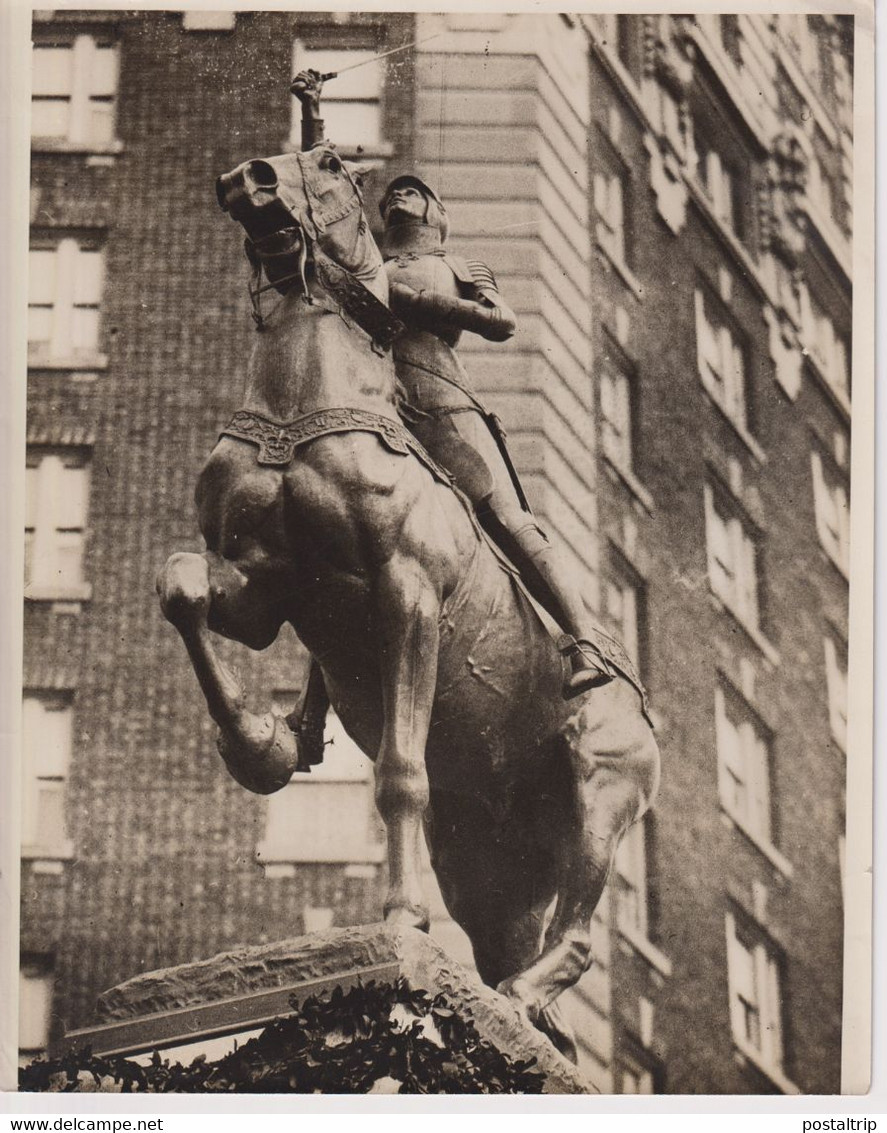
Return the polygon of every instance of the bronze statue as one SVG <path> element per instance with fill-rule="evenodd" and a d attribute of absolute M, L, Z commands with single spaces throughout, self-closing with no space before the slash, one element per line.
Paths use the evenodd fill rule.
<path fill-rule="evenodd" d="M 428 928 L 420 877 L 419 840 L 423 826 L 446 906 L 471 939 L 479 973 L 573 1058 L 576 1052 L 554 1000 L 591 965 L 590 924 L 621 836 L 649 807 L 658 785 L 658 751 L 646 714 L 644 694 L 618 641 L 599 636 L 613 679 L 567 704 L 562 697 L 565 661 L 509 566 L 482 533 L 469 501 L 400 420 L 398 383 L 391 346 L 404 329 L 388 307 L 389 275 L 365 219 L 360 190 L 361 171 L 322 142 L 304 152 L 248 162 L 218 180 L 219 203 L 247 229 L 259 328 L 248 364 L 243 406 L 227 425 L 200 475 L 196 495 L 206 552 L 173 554 L 157 578 L 162 610 L 183 638 L 219 733 L 219 751 L 236 780 L 262 794 L 284 787 L 297 767 L 306 770 L 292 720 L 247 711 L 240 686 L 214 650 L 214 632 L 263 650 L 287 621 L 292 625 L 319 667 L 323 686 L 348 733 L 375 762 L 376 799 L 388 836 L 389 885 L 384 914 L 388 922 Z"/>
<path fill-rule="evenodd" d="M 554 547 L 532 513 L 507 448 L 504 428 L 475 394 L 454 350 L 464 330 L 497 342 L 511 338 L 517 328 L 514 314 L 502 300 L 492 271 L 482 262 L 464 260 L 447 252 L 448 219 L 444 205 L 436 193 L 416 175 L 401 175 L 389 183 L 379 204 L 385 227 L 382 251 L 390 283 L 390 307 L 405 322 L 405 331 L 392 344 L 400 391 L 399 412 L 408 427 L 471 502 L 483 529 L 514 565 L 533 598 L 545 609 L 562 631 L 557 646 L 570 659 L 571 671 L 563 683 L 565 700 L 612 680 L 616 671 L 606 656 L 606 640 L 590 619 L 585 604 Z M 322 759 L 323 730 L 328 704 L 319 674 L 313 666 L 298 725 L 307 762 L 316 763 Z M 302 148 L 307 151 L 323 140 L 324 125 L 319 106 L 324 77 L 309 69 L 296 76 L 290 89 L 302 103 Z"/>

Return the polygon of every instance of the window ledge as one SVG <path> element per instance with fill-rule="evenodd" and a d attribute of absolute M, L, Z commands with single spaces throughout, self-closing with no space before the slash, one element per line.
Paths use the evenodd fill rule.
<path fill-rule="evenodd" d="M 632 926 L 619 924 L 618 930 L 623 939 L 644 959 L 654 968 L 664 976 L 669 978 L 672 974 L 672 965 L 670 959 L 663 953 L 642 933 Z"/>
<path fill-rule="evenodd" d="M 707 396 L 714 406 L 731 427 L 759 464 L 767 463 L 767 455 L 746 427 L 731 414 L 710 391 L 701 375 L 700 380 Z"/>
<path fill-rule="evenodd" d="M 642 91 L 611 45 L 601 42 L 598 31 L 590 24 L 588 15 L 580 15 L 580 19 L 589 37 L 589 43 L 599 60 L 620 88 L 626 103 L 641 123 L 652 128 L 653 124 L 645 107 Z"/>
<path fill-rule="evenodd" d="M 643 300 L 643 287 L 637 278 L 625 262 L 614 254 L 598 236 L 596 240 L 596 246 L 608 263 L 639 302 Z"/>
<path fill-rule="evenodd" d="M 749 1062 L 775 1086 L 784 1094 L 791 1095 L 798 1095 L 801 1091 L 795 1084 L 788 1079 L 779 1067 L 769 1065 L 755 1048 L 733 1035 L 733 1041 L 740 1058 Z"/>
<path fill-rule="evenodd" d="M 653 497 L 648 490 L 629 469 L 622 466 L 606 453 L 602 453 L 602 458 L 607 466 L 612 472 L 628 489 L 632 494 L 651 515 L 654 511 L 655 505 Z"/>
<path fill-rule="evenodd" d="M 714 213 L 710 202 L 695 176 L 690 173 L 685 173 L 685 180 L 690 192 L 691 199 L 695 202 L 700 213 L 705 220 L 729 251 L 741 270 L 741 274 L 747 279 L 758 293 L 758 299 L 769 302 L 771 298 L 762 279 L 759 267 L 733 230 Z"/>
<path fill-rule="evenodd" d="M 63 862 L 73 860 L 74 856 L 73 842 L 66 840 L 59 845 L 52 848 L 33 844 L 23 845 L 21 852 L 22 861 L 30 861 L 32 870 L 37 873 L 56 873 L 61 872 Z"/>
<path fill-rule="evenodd" d="M 92 596 L 92 586 L 87 583 L 78 586 L 64 587 L 56 587 L 37 583 L 33 583 L 25 589 L 25 602 L 39 602 L 80 603 L 90 601 Z"/>
<path fill-rule="evenodd" d="M 378 167 L 394 155 L 394 144 L 386 141 L 364 146 L 337 144 L 334 139 L 328 139 L 342 157 L 351 160 L 362 160 Z M 287 137 L 283 144 L 283 152 L 301 152 L 301 139 L 296 137 Z"/>
<path fill-rule="evenodd" d="M 792 879 L 794 871 L 792 863 L 774 846 L 767 840 L 755 833 L 743 822 L 741 818 L 722 802 L 721 804 L 723 813 L 731 826 L 741 833 L 783 874 L 786 879 Z"/>
<path fill-rule="evenodd" d="M 719 596 L 714 591 L 710 591 L 710 597 L 715 608 L 730 615 L 731 619 L 738 625 L 774 668 L 778 666 L 781 660 L 779 653 L 772 644 L 759 629 L 746 622 L 741 615 Z"/>
<path fill-rule="evenodd" d="M 804 199 L 806 216 L 812 225 L 848 281 L 852 279 L 852 265 L 851 240 L 839 227 L 830 214 L 805 192 Z"/>
<path fill-rule="evenodd" d="M 849 424 L 851 417 L 851 402 L 849 397 L 832 383 L 820 367 L 817 361 L 807 348 L 803 347 L 801 352 L 810 370 L 814 375 L 817 383 L 845 420 Z"/>
<path fill-rule="evenodd" d="M 45 137 L 31 137 L 31 152 L 36 153 L 59 153 L 89 155 L 116 155 L 122 153 L 124 149 L 123 141 L 117 139 L 104 143 L 95 143 L 87 141 L 75 141 L 63 138 Z"/>
<path fill-rule="evenodd" d="M 261 866 L 277 867 L 290 865 L 295 866 L 307 864 L 337 864 L 341 865 L 374 864 L 382 862 L 385 857 L 385 845 L 367 845 L 360 852 L 353 854 L 341 853 L 335 856 L 321 853 L 313 854 L 309 853 L 295 854 L 260 842 L 256 849 L 256 859 Z"/>
<path fill-rule="evenodd" d="M 29 351 L 28 360 L 28 371 L 40 370 L 51 371 L 66 370 L 81 373 L 108 369 L 108 356 L 104 354 L 86 355 L 78 357 L 47 357 L 33 351 Z"/>
<path fill-rule="evenodd" d="M 843 581 L 849 584 L 849 564 L 844 563 L 837 557 L 832 552 L 829 548 L 824 545 L 820 538 L 820 546 L 823 554 L 826 560 L 830 565 L 840 576 Z"/>

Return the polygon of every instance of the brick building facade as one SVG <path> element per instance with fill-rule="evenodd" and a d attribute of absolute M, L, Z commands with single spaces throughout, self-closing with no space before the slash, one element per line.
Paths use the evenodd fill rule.
<path fill-rule="evenodd" d="M 298 146 L 288 79 L 298 66 L 334 71 L 408 42 L 415 46 L 328 83 L 324 111 L 329 138 L 378 166 L 367 204 L 371 222 L 388 176 L 413 168 L 439 188 L 449 208 L 452 249 L 488 261 L 521 324 L 509 345 L 464 340 L 462 355 L 479 392 L 502 417 L 534 507 L 578 573 L 591 605 L 639 658 L 656 707 L 665 774 L 657 810 L 628 836 L 594 927 L 596 964 L 570 996 L 585 1068 L 605 1092 L 829 1092 L 839 1088 L 846 692 L 850 380 L 850 210 L 852 50 L 846 21 L 830 17 L 713 17 L 114 12 L 37 13 L 34 23 L 25 640 L 25 796 L 22 880 L 22 1049 L 34 1053 L 58 1027 L 83 1025 L 98 992 L 134 973 L 320 927 L 378 919 L 383 880 L 382 832 L 373 814 L 369 766 L 339 733 L 323 772 L 267 800 L 250 796 L 225 775 L 182 644 L 157 611 L 153 575 L 171 550 L 200 550 L 191 493 L 199 468 L 238 399 L 252 330 L 239 235 L 214 202 L 214 178 L 246 158 Z M 261 656 L 225 647 L 254 699 L 294 703 L 303 661 L 292 636 Z M 466 942 L 437 902 L 434 932 L 461 958 Z"/>

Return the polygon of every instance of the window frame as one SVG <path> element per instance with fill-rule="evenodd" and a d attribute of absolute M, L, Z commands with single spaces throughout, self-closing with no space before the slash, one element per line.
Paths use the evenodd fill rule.
<path fill-rule="evenodd" d="M 774 789 L 774 733 L 755 709 L 724 674 L 719 673 L 715 691 L 714 719 L 717 766 L 718 795 L 721 808 L 732 824 L 788 879 L 795 873 L 791 863 L 777 847 L 778 826 L 777 800 Z M 749 803 L 744 809 L 735 805 L 727 789 L 728 761 L 729 752 L 725 748 L 726 731 L 725 724 L 730 726 L 739 737 L 742 746 L 741 755 L 745 774 L 744 785 Z M 743 739 L 752 732 L 757 750 L 749 751 Z M 734 721 L 727 716 L 728 701 L 733 709 Z M 735 716 L 741 716 L 742 732 L 735 724 Z"/>
<path fill-rule="evenodd" d="M 852 394 L 852 342 L 851 335 L 842 331 L 836 321 L 829 316 L 827 307 L 809 287 L 804 287 L 801 294 L 801 331 L 805 358 L 829 390 L 833 392 L 842 403 L 850 406 Z M 828 340 L 823 343 L 823 336 Z"/>
<path fill-rule="evenodd" d="M 71 51 L 69 92 L 43 95 L 31 93 L 31 147 L 33 152 L 62 151 L 89 154 L 113 154 L 121 151 L 122 145 L 117 135 L 120 76 L 120 46 L 115 33 L 94 28 L 89 31 L 43 33 L 33 40 L 31 55 L 32 75 L 38 71 L 35 52 L 50 49 Z M 34 134 L 33 104 L 48 101 L 66 102 L 69 108 L 67 128 L 64 133 Z M 110 92 L 93 90 L 91 64 L 97 51 L 112 50 L 113 79 Z M 97 104 L 110 104 L 108 137 L 96 137 L 91 127 L 93 107 Z"/>
<path fill-rule="evenodd" d="M 27 1065 L 35 1058 L 46 1053 L 52 1038 L 52 1010 L 55 987 L 55 957 L 49 953 L 23 952 L 20 958 L 19 969 L 19 1010 L 17 1047 L 20 1065 Z M 23 1046 L 21 1041 L 26 1031 L 23 1018 L 23 1010 L 30 997 L 25 993 L 25 984 L 29 982 L 40 985 L 44 1002 L 41 1031 L 45 1041 L 41 1044 Z M 29 1025 L 33 1025 L 33 1021 L 29 1020 Z"/>
<path fill-rule="evenodd" d="M 649 899 L 648 841 L 645 819 L 641 818 L 627 828 L 621 839 L 614 860 L 614 877 L 616 900 L 616 923 L 620 932 L 630 937 L 637 936 L 649 941 L 650 916 Z M 627 892 L 637 896 L 633 900 L 634 913 L 630 916 L 623 916 L 623 911 L 626 907 L 621 896 Z"/>
<path fill-rule="evenodd" d="M 73 858 L 73 845 L 64 816 L 71 761 L 74 753 L 74 690 L 26 688 L 23 692 L 22 795 L 22 833 L 21 856 L 24 860 L 63 861 Z M 37 759 L 32 766 L 30 759 L 33 748 L 29 733 L 34 714 L 27 707 L 28 701 L 41 705 L 40 714 L 47 712 L 65 713 L 66 722 L 66 742 L 61 766 L 39 765 Z M 46 831 L 41 831 L 41 795 L 48 790 L 52 794 L 60 796 L 60 810 L 62 817 L 62 828 L 54 838 L 46 838 Z"/>
<path fill-rule="evenodd" d="M 608 558 L 602 574 L 602 616 L 613 634 L 623 645 L 642 679 L 646 674 L 648 636 L 647 581 L 625 556 L 615 543 L 611 541 L 608 546 Z M 610 607 L 605 588 L 611 584 L 622 592 L 623 600 L 626 591 L 630 592 L 633 611 L 634 634 L 626 634 L 624 619 L 617 617 Z"/>
<path fill-rule="evenodd" d="M 52 370 L 65 369 L 75 371 L 105 369 L 109 360 L 101 349 L 103 334 L 102 322 L 107 276 L 104 242 L 95 235 L 67 232 L 48 235 L 34 234 L 29 250 L 28 311 L 40 310 L 49 312 L 50 325 L 48 338 L 31 339 L 29 326 L 28 357 L 28 370 Z M 95 311 L 95 341 L 84 347 L 76 346 L 76 321 L 78 311 Z M 39 277 L 34 258 L 36 254 L 53 255 L 51 285 L 46 288 Z M 84 256 L 98 256 L 94 273 L 80 271 Z M 50 297 L 51 302 L 34 301 L 35 294 L 40 301 Z M 81 289 L 85 283 L 88 294 L 84 296 Z"/>
<path fill-rule="evenodd" d="M 294 771 L 289 782 L 280 791 L 269 797 L 264 832 L 256 848 L 256 859 L 264 866 L 291 866 L 310 863 L 339 864 L 377 864 L 384 859 L 384 841 L 380 835 L 373 799 L 373 766 L 348 736 L 334 711 L 330 709 L 325 727 L 326 751 L 324 762 L 314 767 L 309 775 Z M 366 827 L 363 834 L 355 834 L 347 846 L 325 853 L 305 852 L 300 840 L 303 836 L 297 826 L 297 814 L 312 812 L 319 796 L 332 794 L 337 787 L 356 796 L 358 805 L 366 807 Z M 293 708 L 284 705 L 284 699 L 294 706 L 298 699 L 298 693 L 290 690 L 275 693 L 273 710 L 279 715 L 289 715 Z M 290 844 L 279 832 L 283 826 L 290 829 Z"/>
<path fill-rule="evenodd" d="M 743 438 L 751 437 L 753 416 L 752 393 L 752 354 L 749 340 L 711 288 L 702 278 L 698 278 L 694 290 L 694 323 L 696 339 L 697 371 L 704 388 L 714 403 Z M 741 361 L 741 375 L 736 379 L 734 364 L 738 356 Z"/>
<path fill-rule="evenodd" d="M 821 547 L 831 561 L 845 579 L 849 579 L 850 563 L 850 541 L 851 521 L 849 487 L 846 475 L 839 470 L 831 459 L 815 443 L 811 448 L 811 480 L 816 530 Z"/>
<path fill-rule="evenodd" d="M 31 562 L 31 571 L 25 582 L 25 601 L 88 601 L 92 594 L 92 586 L 86 579 L 86 565 L 88 553 L 92 451 L 84 446 L 29 445 L 26 452 L 26 469 L 49 468 L 38 485 L 37 498 L 34 503 L 27 502 L 25 520 L 26 566 Z M 65 516 L 57 509 L 71 495 L 64 490 L 64 469 L 86 471 L 81 494 L 83 506 L 82 515 L 69 517 L 79 521 L 62 524 L 57 521 Z M 57 538 L 61 535 L 75 534 L 79 536 L 77 581 L 57 582 L 53 577 L 61 572 L 57 567 L 60 550 L 67 540 Z"/>
<path fill-rule="evenodd" d="M 733 1042 L 742 1055 L 784 1093 L 797 1094 L 799 1089 L 787 1077 L 785 1069 L 786 1047 L 785 1041 L 784 972 L 784 957 L 763 928 L 737 907 L 730 907 L 725 914 L 725 926 L 727 961 L 727 984 L 730 1028 Z M 752 1000 L 741 994 L 744 989 L 738 968 L 746 962 L 740 960 L 740 950 L 751 962 L 750 969 L 753 981 Z M 757 1017 L 757 1043 L 748 1034 L 748 1020 Z"/>
<path fill-rule="evenodd" d="M 826 685 L 830 732 L 831 736 L 842 752 L 846 755 L 848 748 L 849 703 L 848 696 L 849 688 L 847 658 L 847 645 L 838 639 L 834 633 L 826 632 L 823 637 L 825 663 Z"/>
<path fill-rule="evenodd" d="M 711 591 L 718 600 L 756 640 L 763 635 L 764 589 L 761 534 L 732 495 L 713 476 L 708 476 L 703 483 L 707 567 Z M 722 565 L 714 545 L 713 532 L 717 523 L 724 530 L 732 561 Z M 734 585 L 724 588 L 716 581 L 718 573 L 713 564 L 720 564 L 724 575 L 735 579 Z"/>
<path fill-rule="evenodd" d="M 321 115 L 325 123 L 325 140 L 333 144 L 343 156 L 380 161 L 394 154 L 394 145 L 386 136 L 387 87 L 388 73 L 385 59 L 378 64 L 378 93 L 371 97 L 347 97 L 340 94 L 342 88 L 331 85 L 324 89 Z M 319 27 L 304 27 L 293 37 L 292 50 L 293 74 L 312 66 L 311 55 L 352 52 L 372 57 L 382 53 L 383 28 L 369 29 L 362 43 L 350 42 L 343 44 L 340 39 L 327 34 L 327 29 Z M 343 140 L 330 135 L 328 117 L 330 106 L 337 103 L 371 105 L 376 107 L 378 116 L 378 135 L 370 141 Z M 296 99 L 292 99 L 290 133 L 285 145 L 291 150 L 301 149 L 301 103 Z"/>

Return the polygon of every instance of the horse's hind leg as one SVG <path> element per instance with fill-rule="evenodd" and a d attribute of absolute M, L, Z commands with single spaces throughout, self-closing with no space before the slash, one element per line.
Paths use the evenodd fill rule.
<path fill-rule="evenodd" d="M 562 828 L 552 836 L 558 863 L 558 899 L 541 955 L 526 970 L 512 974 L 499 985 L 499 990 L 515 999 L 538 1026 L 544 1009 L 564 990 L 573 985 L 591 965 L 591 918 L 602 895 L 620 839 L 628 827 L 647 810 L 658 786 L 659 752 L 650 728 L 641 713 L 639 695 L 627 681 L 618 679 L 588 695 L 577 715 L 566 725 L 564 758 L 570 765 L 560 768 L 565 777 L 563 797 L 568 807 Z"/>

